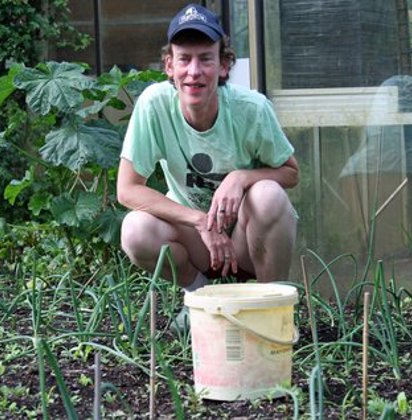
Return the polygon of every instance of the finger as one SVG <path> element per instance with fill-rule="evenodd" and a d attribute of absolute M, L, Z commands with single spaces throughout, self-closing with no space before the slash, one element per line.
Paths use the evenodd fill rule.
<path fill-rule="evenodd" d="M 232 205 L 230 204 L 229 203 L 225 209 L 223 224 L 223 226 L 225 229 L 229 228 L 229 227 L 231 224 Z"/>
<path fill-rule="evenodd" d="M 232 258 L 231 265 L 231 269 L 234 274 L 236 274 L 238 272 L 237 261 L 235 257 L 233 260 Z"/>
<path fill-rule="evenodd" d="M 235 201 L 237 202 L 233 203 L 232 210 L 232 217 L 233 215 L 236 219 L 240 208 L 241 201 Z"/>
<path fill-rule="evenodd" d="M 219 248 L 217 252 L 218 254 L 219 267 L 220 266 L 225 262 L 225 254 L 223 249 Z"/>
<path fill-rule="evenodd" d="M 215 222 L 215 212 L 212 213 L 210 210 L 207 217 L 207 230 L 210 231 L 212 230 Z"/>
<path fill-rule="evenodd" d="M 222 276 L 224 277 L 228 275 L 229 270 L 231 266 L 231 259 L 230 255 L 225 255 L 224 259 L 224 263 L 222 271 Z"/>
<path fill-rule="evenodd" d="M 222 206 L 218 208 L 217 217 L 217 228 L 219 233 L 221 233 L 224 226 L 226 214 L 226 210 L 225 207 Z"/>
<path fill-rule="evenodd" d="M 217 270 L 220 265 L 219 261 L 219 257 L 218 253 L 215 248 L 211 248 L 213 249 L 210 249 L 210 266 L 211 266 L 213 270 Z"/>
<path fill-rule="evenodd" d="M 215 222 L 216 216 L 217 206 L 213 201 L 212 204 L 209 210 L 207 220 L 207 229 L 210 231 L 212 229 Z"/>

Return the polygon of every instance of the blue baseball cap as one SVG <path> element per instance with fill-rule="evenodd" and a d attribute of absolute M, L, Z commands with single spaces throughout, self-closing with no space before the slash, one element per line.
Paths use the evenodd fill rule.
<path fill-rule="evenodd" d="M 219 22 L 217 15 L 204 7 L 192 3 L 183 8 L 172 20 L 170 23 L 167 34 L 169 42 L 181 31 L 189 29 L 193 29 L 202 32 L 214 42 L 216 42 L 224 36 L 224 32 Z"/>

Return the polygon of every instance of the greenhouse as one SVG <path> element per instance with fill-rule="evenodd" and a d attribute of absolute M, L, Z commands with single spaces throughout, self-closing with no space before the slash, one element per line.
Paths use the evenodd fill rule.
<path fill-rule="evenodd" d="M 0 418 L 93 418 L 318 419 L 327 418 L 410 419 L 412 415 L 411 361 L 412 325 L 412 193 L 409 176 L 412 172 L 412 0 L 210 0 L 198 1 L 70 0 L 26 1 L 0 0 L 0 191 L 0 377 Z M 153 272 L 132 265 L 120 245 L 121 225 L 127 211 L 117 200 L 116 186 L 121 148 L 135 102 L 146 88 L 167 79 L 161 56 L 171 18 L 190 2 L 215 12 L 236 54 L 236 65 L 230 70 L 229 83 L 263 93 L 270 101 L 282 129 L 292 145 L 299 168 L 299 183 L 286 191 L 298 215 L 297 233 L 289 278 L 281 283 L 294 289 L 284 314 L 272 309 L 284 322 L 280 328 L 288 340 L 267 339 L 266 331 L 256 333 L 243 325 L 254 308 L 256 279 L 234 286 L 236 278 L 223 274 L 204 292 L 185 298 L 178 284 L 171 244 L 164 244 Z M 274 380 L 273 389 L 260 391 L 264 371 L 259 373 L 257 397 L 245 398 L 247 382 L 243 373 L 238 397 L 215 398 L 216 388 L 200 390 L 200 353 L 194 320 L 206 325 L 221 315 L 219 307 L 207 304 L 202 318 L 199 311 L 218 285 L 228 294 L 237 289 L 246 306 L 225 316 L 232 327 L 225 332 L 226 356 L 230 366 L 220 386 L 237 371 L 236 362 L 247 362 L 247 344 L 257 342 L 256 359 L 261 356 L 285 368 L 291 379 Z M 189 306 L 191 326 L 173 336 L 173 325 L 183 304 Z M 146 184 L 162 194 L 166 192 L 164 175 L 158 165 Z M 164 266 L 173 273 L 173 282 L 166 281 Z M 209 339 L 218 348 L 218 332 Z"/>
<path fill-rule="evenodd" d="M 301 169 L 301 184 L 290 193 L 300 216 L 299 229 L 299 247 L 317 250 L 327 259 L 348 251 L 362 258 L 367 256 L 371 220 L 375 220 L 375 251 L 377 256 L 397 262 L 398 269 L 405 273 L 410 272 L 410 241 L 411 199 L 407 180 L 412 158 L 408 139 L 409 125 L 411 57 L 410 50 L 410 7 L 407 1 L 352 1 L 348 0 L 290 1 L 266 1 L 249 4 L 246 0 L 204 2 L 219 13 L 238 56 L 237 82 L 262 91 L 273 101 L 278 117 L 294 146 Z M 130 1 L 121 8 L 103 1 L 98 9 L 73 0 L 74 22 L 80 30 L 95 31 L 96 11 L 99 12 L 99 48 L 90 48 L 79 56 L 97 64 L 96 68 L 108 70 L 114 63 L 125 69 L 154 67 L 159 68 L 158 52 L 166 40 L 162 37 L 170 15 L 184 2 L 168 2 L 167 7 L 160 7 L 156 2 L 136 8 Z M 64 51 L 58 59 L 71 59 L 70 52 Z M 142 33 L 147 33 L 150 42 L 141 43 Z"/>

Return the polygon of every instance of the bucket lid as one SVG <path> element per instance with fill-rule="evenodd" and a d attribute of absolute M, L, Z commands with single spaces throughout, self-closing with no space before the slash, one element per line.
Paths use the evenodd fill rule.
<path fill-rule="evenodd" d="M 298 293 L 295 287 L 278 283 L 244 283 L 240 284 L 228 284 L 210 285 L 200 288 L 193 292 L 185 293 L 184 302 L 188 307 L 202 309 L 210 313 L 217 313 L 224 312 L 234 314 L 245 309 L 260 309 L 292 305 L 298 302 Z"/>

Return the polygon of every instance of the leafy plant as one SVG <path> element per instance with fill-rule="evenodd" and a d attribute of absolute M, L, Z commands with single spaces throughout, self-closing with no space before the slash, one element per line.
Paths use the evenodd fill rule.
<path fill-rule="evenodd" d="M 22 0 L 0 0 L 0 38 L 1 42 L 0 61 L 0 104 L 14 89 L 11 77 L 2 75 L 8 70 L 18 66 L 14 63 L 24 63 L 28 66 L 33 66 L 37 63 L 47 58 L 48 49 L 65 48 L 79 50 L 86 48 L 91 43 L 91 36 L 78 31 L 69 23 L 70 13 L 68 6 L 69 0 L 38 0 L 34 1 Z M 10 100 L 0 108 L 0 132 L 6 130 L 8 126 L 19 124 L 19 130 L 16 126 L 15 133 L 22 133 L 7 140 L 21 146 L 20 140 L 24 141 L 30 137 L 35 137 L 35 133 L 27 132 L 25 122 L 25 113 L 20 109 L 24 99 L 17 91 Z M 21 179 L 28 164 L 23 155 L 15 151 L 9 144 L 5 144 L 0 141 L 0 191 L 3 191 L 7 184 L 13 179 Z M 7 215 L 8 220 L 18 220 L 27 219 L 29 214 L 22 205 L 26 198 L 23 193 L 18 199 L 20 206 L 13 209 L 0 195 L 0 215 Z M 29 140 L 26 144 L 31 144 Z M 32 124 L 31 129 L 35 128 Z"/>
<path fill-rule="evenodd" d="M 4 71 L 8 61 L 23 62 L 30 66 L 40 61 L 47 48 L 47 43 L 60 47 L 71 48 L 76 50 L 83 49 L 88 46 L 91 40 L 90 36 L 79 32 L 69 23 L 70 11 L 68 7 L 68 0 L 29 1 L 25 0 L 0 0 L 0 36 L 2 47 L 0 51 L 0 73 Z"/>
<path fill-rule="evenodd" d="M 17 200 L 25 194 L 27 206 L 33 215 L 41 220 L 52 221 L 59 226 L 67 241 L 72 259 L 92 245 L 93 249 L 103 249 L 105 244 L 118 244 L 120 227 L 124 211 L 116 205 L 115 186 L 116 170 L 127 120 L 135 98 L 146 85 L 165 78 L 163 73 L 151 70 L 141 72 L 133 70 L 125 74 L 115 66 L 108 72 L 96 79 L 84 73 L 89 68 L 85 64 L 46 62 L 33 67 L 15 66 L 0 81 L 0 101 L 13 100 L 11 95 L 17 92 L 24 97 L 26 106 L 18 109 L 20 117 L 16 123 L 11 117 L 5 130 L 1 134 L 2 144 L 14 149 L 26 159 L 28 166 L 22 178 L 12 180 L 5 189 L 4 196 L 11 205 L 23 204 Z M 111 122 L 108 115 L 111 108 L 124 113 L 117 123 Z M 15 140 L 16 136 L 22 137 L 19 142 Z M 119 99 L 120 94 L 127 99 Z"/>

